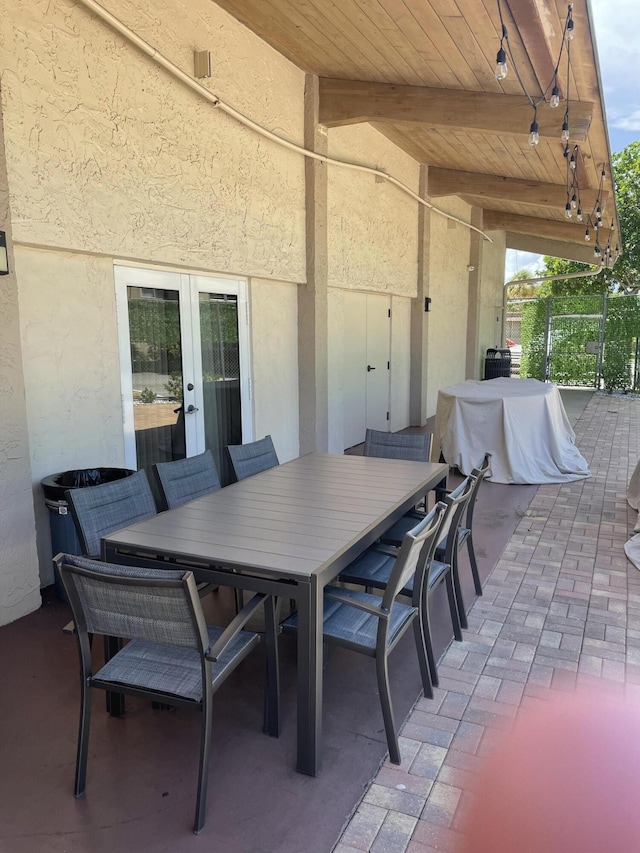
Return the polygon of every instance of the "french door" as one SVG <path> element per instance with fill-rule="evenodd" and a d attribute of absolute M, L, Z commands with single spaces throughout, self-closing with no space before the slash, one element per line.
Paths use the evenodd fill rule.
<path fill-rule="evenodd" d="M 227 484 L 231 478 L 226 446 L 251 441 L 251 427 L 247 284 L 240 280 L 115 265 L 126 466 L 149 470 L 155 462 L 173 461 L 211 449 L 222 483 Z"/>

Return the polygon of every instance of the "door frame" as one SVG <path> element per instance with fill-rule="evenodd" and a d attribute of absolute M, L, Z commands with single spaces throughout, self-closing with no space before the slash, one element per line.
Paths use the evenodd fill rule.
<path fill-rule="evenodd" d="M 200 327 L 199 318 L 199 292 L 219 293 L 236 296 L 238 312 L 238 337 L 240 369 L 240 385 L 243 444 L 253 439 L 252 376 L 248 279 L 238 276 L 217 274 L 117 261 L 113 261 L 121 390 L 121 405 L 125 467 L 137 468 L 134 415 L 132 369 L 127 296 L 127 285 L 131 283 L 129 270 L 134 270 L 138 280 L 148 279 L 148 284 L 136 282 L 136 286 L 178 291 L 179 301 L 183 378 L 190 373 L 193 378 L 193 404 L 201 414 L 192 418 L 185 418 L 185 439 L 187 458 L 205 451 L 204 440 L 203 399 Z"/>

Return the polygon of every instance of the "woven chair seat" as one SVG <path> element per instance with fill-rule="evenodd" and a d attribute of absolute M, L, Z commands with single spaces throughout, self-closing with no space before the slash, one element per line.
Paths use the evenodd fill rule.
<path fill-rule="evenodd" d="M 385 553 L 373 546 L 359 558 L 349 565 L 345 571 L 340 574 L 340 581 L 350 583 L 382 589 L 387 586 L 396 557 Z M 432 589 L 437 585 L 445 572 L 450 568 L 448 564 L 434 559 L 431 563 L 429 575 L 429 585 Z M 411 577 L 401 592 L 408 597 L 412 596 L 414 584 L 414 577 Z"/>
<path fill-rule="evenodd" d="M 351 646 L 357 646 L 375 651 L 379 621 L 378 617 L 352 607 L 345 603 L 334 601 L 324 596 L 323 633 L 325 638 L 330 637 L 339 642 L 347 643 Z M 415 614 L 416 608 L 394 601 L 391 611 L 388 638 L 387 642 L 389 646 L 393 644 L 398 634 L 405 625 Z M 348 594 L 350 598 L 380 607 L 381 603 L 380 597 L 359 591 L 340 589 L 341 593 Z M 297 613 L 293 613 L 282 625 L 284 630 L 298 628 Z M 328 592 L 335 588 L 329 586 L 325 589 Z"/>
<path fill-rule="evenodd" d="M 202 698 L 202 670 L 199 652 L 194 649 L 163 645 L 135 639 L 129 643 L 103 666 L 95 676 L 97 680 L 138 687 L 178 696 L 200 702 Z M 225 671 L 237 662 L 238 655 L 260 641 L 259 634 L 243 631 L 235 637 L 216 662 L 211 662 L 212 682 L 224 677 Z M 212 646 L 223 632 L 223 628 L 208 626 L 209 641 Z"/>

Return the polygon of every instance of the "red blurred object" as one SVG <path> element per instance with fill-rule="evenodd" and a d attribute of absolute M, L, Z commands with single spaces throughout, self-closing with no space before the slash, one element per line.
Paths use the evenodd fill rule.
<path fill-rule="evenodd" d="M 640 710 L 635 703 L 625 701 L 619 694 L 603 696 L 582 694 L 540 703 L 540 708 L 522 710 L 512 733 L 507 735 L 479 774 L 472 807 L 460 829 L 465 834 L 455 853 L 633 853 L 640 851 L 640 814 L 637 801 L 640 785 Z"/>
<path fill-rule="evenodd" d="M 511 348 L 515 346 L 515 342 L 513 340 L 506 338 L 507 347 Z"/>

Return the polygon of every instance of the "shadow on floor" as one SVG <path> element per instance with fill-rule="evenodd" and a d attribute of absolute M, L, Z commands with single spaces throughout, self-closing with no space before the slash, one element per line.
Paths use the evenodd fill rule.
<path fill-rule="evenodd" d="M 293 637 L 282 637 L 282 737 L 274 740 L 261 734 L 263 662 L 260 651 L 244 662 L 216 697 L 207 822 L 201 837 L 191 835 L 197 772 L 199 718 L 188 710 L 153 711 L 148 703 L 128 699 L 126 716 L 120 720 L 105 715 L 103 695 L 94 695 L 86 797 L 76 801 L 72 795 L 79 695 L 75 638 L 61 632 L 70 615 L 66 605 L 54 599 L 38 611 L 0 630 L 2 748 L 0 794 L 0 849 L 9 853 L 100 851 L 199 851 L 212 848 L 229 853 L 328 853 L 387 751 L 372 662 L 341 649 L 332 649 L 325 671 L 323 772 L 315 779 L 295 772 L 295 648 Z M 536 486 L 508 486 L 486 483 L 481 488 L 475 516 L 476 548 L 481 575 L 487 577 L 536 491 Z M 403 720 L 420 694 L 420 680 L 411 631 L 389 659 L 397 721 Z M 434 599 L 434 638 L 438 655 L 447 647 L 451 633 L 443 588 Z M 231 610 L 232 596 L 223 589 L 206 599 L 209 619 Z M 463 589 L 468 607 L 473 599 L 473 587 L 465 555 L 462 562 Z M 101 643 L 95 643 L 96 664 L 101 658 Z"/>

